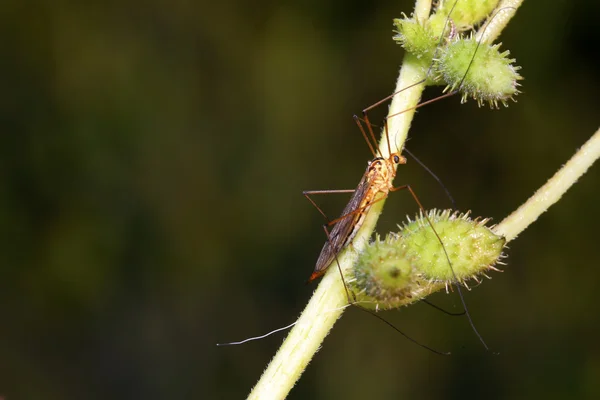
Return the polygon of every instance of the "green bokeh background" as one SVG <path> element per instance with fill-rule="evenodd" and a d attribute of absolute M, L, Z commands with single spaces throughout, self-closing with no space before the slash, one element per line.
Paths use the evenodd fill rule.
<path fill-rule="evenodd" d="M 350 117 L 391 92 L 403 53 L 391 39 L 392 19 L 412 9 L 411 1 L 258 2 L 128 1 L 53 2 L 8 0 L 0 8 L 1 87 L 0 126 L 0 216 L 2 237 L 0 253 L 0 394 L 9 399 L 244 399 L 283 339 L 281 334 L 242 346 L 218 348 L 214 344 L 258 335 L 293 322 L 315 287 L 304 285 L 324 241 L 321 215 L 301 196 L 301 190 L 354 188 L 371 155 Z M 463 317 L 449 317 L 423 304 L 384 314 L 410 336 L 437 349 L 453 351 L 450 358 L 426 352 L 367 314 L 350 309 L 336 326 L 288 398 L 293 399 L 491 398 L 591 398 L 600 396 L 600 311 L 596 288 L 600 280 L 598 234 L 599 168 L 595 165 L 562 200 L 510 245 L 507 268 L 465 295 L 475 322 L 494 353 L 486 353 Z M 523 69 L 523 93 L 510 108 L 492 111 L 452 97 L 420 110 L 408 145 L 448 186 L 461 209 L 500 221 L 552 175 L 599 126 L 598 2 L 527 0 L 501 38 Z M 423 169 L 409 160 L 395 184 L 411 183 L 427 208 L 450 206 L 441 189 Z M 385 233 L 418 208 L 407 193 L 400 192 L 390 198 L 377 230 Z M 344 207 L 347 196 L 322 197 L 321 206 L 333 217 Z M 457 295 L 436 294 L 431 300 L 451 310 L 461 309 Z M 381 121 L 385 106 L 370 115 L 373 121 Z"/>

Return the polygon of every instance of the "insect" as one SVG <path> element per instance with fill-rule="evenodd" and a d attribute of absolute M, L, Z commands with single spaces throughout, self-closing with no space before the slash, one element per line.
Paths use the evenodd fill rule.
<path fill-rule="evenodd" d="M 402 188 L 394 188 L 392 182 L 396 174 L 396 165 L 406 164 L 406 158 L 396 152 L 389 151 L 389 157 L 385 159 L 382 155 L 378 156 L 358 118 L 356 120 L 375 158 L 369 162 L 367 168 L 355 190 L 334 190 L 304 191 L 303 194 L 317 209 L 327 219 L 325 214 L 312 199 L 309 195 L 340 193 L 354 193 L 339 218 L 329 222 L 324 228 L 328 239 L 322 249 L 313 272 L 309 279 L 309 283 L 324 274 L 341 250 L 350 244 L 361 227 L 370 208 L 374 203 L 387 197 L 388 193 Z M 333 229 L 329 232 L 326 227 L 333 225 Z"/>
<path fill-rule="evenodd" d="M 376 143 L 374 132 L 368 118 L 368 111 L 381 103 L 381 101 L 363 111 L 363 119 L 367 125 L 368 135 L 360 120 L 355 114 L 354 118 L 370 150 L 375 157 L 368 163 L 367 168 L 355 190 L 326 190 L 304 191 L 303 194 L 320 213 L 327 219 L 326 215 L 310 196 L 320 194 L 352 193 L 350 200 L 342 212 L 341 216 L 325 224 L 323 228 L 327 237 L 327 241 L 323 246 L 314 269 L 308 281 L 311 282 L 322 276 L 337 258 L 337 255 L 351 243 L 362 226 L 367 215 L 372 205 L 386 198 L 391 192 L 408 189 L 420 209 L 424 212 L 424 208 L 410 185 L 404 185 L 394 188 L 393 181 L 396 175 L 397 166 L 407 162 L 406 158 L 398 152 L 392 152 L 386 123 L 385 132 L 387 137 L 388 151 L 389 157 L 384 157 L 378 148 L 377 152 L 372 142 Z M 447 97 L 448 93 L 436 99 Z M 333 226 L 330 233 L 327 227 Z M 418 106 L 426 105 L 426 102 Z"/>

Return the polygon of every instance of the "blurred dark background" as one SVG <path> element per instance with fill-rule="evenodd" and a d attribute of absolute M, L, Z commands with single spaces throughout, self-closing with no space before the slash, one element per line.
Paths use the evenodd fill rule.
<path fill-rule="evenodd" d="M 7 399 L 240 399 L 247 395 L 283 339 L 282 334 L 241 346 L 218 348 L 214 344 L 258 335 L 293 322 L 316 286 L 304 286 L 324 242 L 321 216 L 301 195 L 302 190 L 354 188 L 371 156 L 351 117 L 392 91 L 403 52 L 392 40 L 392 19 L 412 10 L 411 1 L 254 2 L 130 1 L 53 2 L 8 0 L 0 7 L 1 91 L 0 219 L 2 226 L 0 292 L 0 394 Z M 292 399 L 491 398 L 591 398 L 600 396 L 600 308 L 595 290 L 600 279 L 597 231 L 600 171 L 596 165 L 550 210 L 510 245 L 507 268 L 465 296 L 478 328 L 497 355 L 485 352 L 464 318 L 447 316 L 423 304 L 383 314 L 416 340 L 454 355 L 441 358 L 411 343 L 375 319 L 352 308 L 340 320 L 288 398 Z M 527 0 L 500 39 L 522 67 L 523 93 L 508 109 L 491 110 L 451 98 L 422 109 L 416 117 L 408 146 L 448 185 L 461 210 L 500 221 L 552 175 L 599 126 L 597 99 L 600 81 L 598 2 Z M 424 170 L 409 160 L 395 184 L 411 183 L 427 208 L 450 206 L 442 190 Z M 384 233 L 418 209 L 408 194 L 400 192 L 390 198 L 377 230 Z M 340 213 L 348 196 L 323 196 L 321 204 L 331 216 Z M 452 310 L 461 309 L 457 295 L 436 294 L 431 300 Z M 386 106 L 371 114 L 373 121 L 381 121 Z"/>

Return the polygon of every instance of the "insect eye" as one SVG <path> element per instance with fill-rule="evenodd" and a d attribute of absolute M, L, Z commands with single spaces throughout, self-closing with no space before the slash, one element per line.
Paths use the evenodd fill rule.
<path fill-rule="evenodd" d="M 393 160 L 395 164 L 396 162 L 396 164 L 400 162 L 400 159 L 398 155 L 394 155 Z"/>

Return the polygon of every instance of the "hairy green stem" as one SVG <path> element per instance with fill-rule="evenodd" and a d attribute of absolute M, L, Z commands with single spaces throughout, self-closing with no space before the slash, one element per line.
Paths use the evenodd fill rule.
<path fill-rule="evenodd" d="M 501 33 L 508 23 L 512 18 L 524 0 L 502 0 L 498 5 L 495 11 L 491 14 L 475 36 L 475 40 L 487 43 L 492 43 Z"/>
<path fill-rule="evenodd" d="M 576 153 L 553 177 L 522 205 L 493 229 L 496 234 L 504 236 L 509 241 L 514 239 L 552 205 L 556 203 L 562 196 L 587 170 L 600 156 L 600 128 L 594 134 Z"/>

